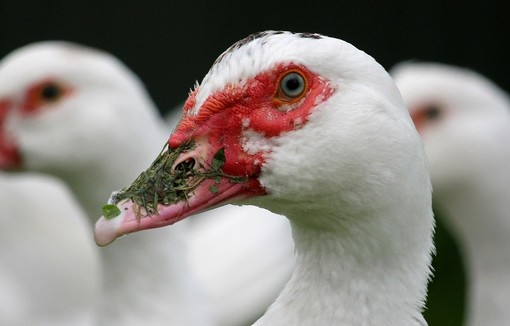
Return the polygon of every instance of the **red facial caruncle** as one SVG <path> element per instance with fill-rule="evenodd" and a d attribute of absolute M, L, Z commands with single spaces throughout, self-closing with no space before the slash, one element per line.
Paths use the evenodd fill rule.
<path fill-rule="evenodd" d="M 251 134 L 264 142 L 270 143 L 271 139 L 284 133 L 300 128 L 307 123 L 309 116 L 315 107 L 329 98 L 334 90 L 331 84 L 326 80 L 318 76 L 303 66 L 291 63 L 278 65 L 272 70 L 263 72 L 255 76 L 242 85 L 228 85 L 223 89 L 210 95 L 202 105 L 195 115 L 192 111 L 195 105 L 195 96 L 199 89 L 191 93 L 184 107 L 184 118 L 170 138 L 168 143 L 170 148 L 175 148 L 190 140 L 207 139 L 208 145 L 213 148 L 225 148 L 226 162 L 222 170 L 227 174 L 257 177 L 264 162 L 270 146 L 261 145 L 259 149 L 255 148 L 247 149 L 246 145 Z"/>
<path fill-rule="evenodd" d="M 186 201 L 180 201 L 166 206 L 160 204 L 157 209 L 158 214 L 139 218 L 131 200 L 126 200 L 116 204 L 121 213 L 111 221 L 103 217 L 97 222 L 95 231 L 96 241 L 99 245 L 106 245 L 121 235 L 145 229 L 155 228 L 174 223 L 190 215 L 232 200 L 264 195 L 266 191 L 259 180 L 263 165 L 270 154 L 278 136 L 303 127 L 314 109 L 332 95 L 335 89 L 329 82 L 299 64 L 281 64 L 269 71 L 263 72 L 251 78 L 244 83 L 228 85 L 207 97 L 203 104 L 197 103 L 196 96 L 202 90 L 198 89 L 191 93 L 185 105 L 182 120 L 168 141 L 169 151 L 181 148 L 189 143 L 193 144 L 192 149 L 182 152 L 174 162 L 172 169 L 176 170 L 181 164 L 186 165 L 193 164 L 195 169 L 210 168 L 217 153 L 223 149 L 224 157 L 221 167 L 222 176 L 202 180 L 199 184 L 195 184 Z M 234 177 L 242 181 L 233 181 Z"/>
<path fill-rule="evenodd" d="M 19 166 L 21 162 L 21 159 L 18 151 L 15 145 L 6 130 L 5 124 L 11 109 L 12 105 L 10 101 L 6 100 L 2 100 L 0 103 L 0 168 L 13 168 Z"/>

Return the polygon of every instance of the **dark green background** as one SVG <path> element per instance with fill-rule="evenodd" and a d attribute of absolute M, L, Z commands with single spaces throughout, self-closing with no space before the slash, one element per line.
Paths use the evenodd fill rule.
<path fill-rule="evenodd" d="M 411 59 L 437 61 L 469 67 L 484 74 L 506 89 L 510 89 L 510 70 L 508 65 L 509 27 L 508 11 L 503 9 L 504 2 L 478 1 L 372 1 L 253 1 L 210 2 L 187 1 L 115 1 L 4 1 L 0 2 L 0 57 L 20 46 L 36 41 L 54 39 L 69 40 L 104 49 L 119 57 L 142 78 L 161 111 L 165 112 L 184 100 L 190 87 L 205 74 L 216 57 L 232 43 L 252 32 L 269 29 L 280 29 L 301 32 L 316 32 L 343 39 L 372 55 L 388 69 L 398 62 Z M 463 306 L 464 278 L 459 258 L 450 236 L 440 226 L 437 233 L 438 254 L 434 263 L 437 275 L 431 286 L 426 316 L 431 326 L 460 325 Z"/>

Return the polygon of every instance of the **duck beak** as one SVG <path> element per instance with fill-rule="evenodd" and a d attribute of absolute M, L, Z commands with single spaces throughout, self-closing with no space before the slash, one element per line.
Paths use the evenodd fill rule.
<path fill-rule="evenodd" d="M 184 143 L 175 148 L 166 147 L 150 167 L 137 178 L 131 186 L 113 194 L 109 200 L 109 204 L 103 207 L 103 216 L 96 222 L 95 231 L 95 241 L 100 246 L 105 246 L 121 236 L 133 232 L 170 225 L 191 215 L 231 201 L 238 198 L 244 198 L 262 194 L 263 190 L 257 179 L 246 174 L 231 175 L 226 172 L 224 168 L 229 163 L 225 154 L 225 149 L 218 144 L 211 144 L 205 136 L 195 141 Z"/>

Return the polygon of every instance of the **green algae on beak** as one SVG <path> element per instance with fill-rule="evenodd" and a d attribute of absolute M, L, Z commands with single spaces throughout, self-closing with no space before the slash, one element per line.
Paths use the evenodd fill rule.
<path fill-rule="evenodd" d="M 126 200 L 131 200 L 134 204 L 137 217 L 152 216 L 158 214 L 158 205 L 168 206 L 183 201 L 187 201 L 192 192 L 206 179 L 215 179 L 219 183 L 220 178 L 227 178 L 234 183 L 240 183 L 246 181 L 245 177 L 230 176 L 223 173 L 222 168 L 225 163 L 225 159 L 224 148 L 221 148 L 213 157 L 212 162 L 208 163 L 204 158 L 181 162 L 174 167 L 174 164 L 181 154 L 194 150 L 196 146 L 194 142 L 188 142 L 174 149 L 170 149 L 166 144 L 156 159 L 146 171 L 141 173 L 130 186 L 123 189 L 111 196 L 109 204 L 116 205 L 120 202 Z M 215 194 L 214 187 L 210 191 Z M 110 219 L 120 214 L 120 212 L 113 216 Z"/>
<path fill-rule="evenodd" d="M 157 208 L 158 204 L 168 205 L 187 199 L 187 194 L 195 188 L 189 185 L 190 179 L 195 176 L 193 164 L 181 164 L 179 168 L 172 170 L 172 166 L 179 157 L 181 153 L 189 151 L 195 147 L 194 143 L 187 143 L 171 151 L 166 145 L 155 160 L 148 169 L 140 174 L 131 185 L 121 190 L 112 196 L 111 200 L 111 204 L 115 205 L 124 200 L 128 199 L 135 203 L 138 210 L 138 216 L 147 216 L 157 214 Z"/>
<path fill-rule="evenodd" d="M 107 204 L 102 207 L 102 212 L 104 217 L 108 220 L 112 219 L 117 216 L 120 215 L 121 211 L 120 210 L 117 206 L 111 204 Z"/>

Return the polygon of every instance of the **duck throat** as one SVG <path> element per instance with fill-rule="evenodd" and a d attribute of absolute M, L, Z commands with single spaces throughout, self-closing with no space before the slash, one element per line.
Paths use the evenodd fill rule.
<path fill-rule="evenodd" d="M 426 325 L 421 313 L 426 295 L 426 289 L 432 244 L 431 240 L 419 243 L 410 236 L 398 236 L 399 231 L 389 233 L 377 232 L 376 223 L 359 224 L 348 229 L 325 230 L 311 228 L 307 225 L 291 222 L 298 257 L 295 269 L 291 279 L 281 294 L 265 315 L 255 325 L 259 326 L 276 324 L 303 325 Z"/>

